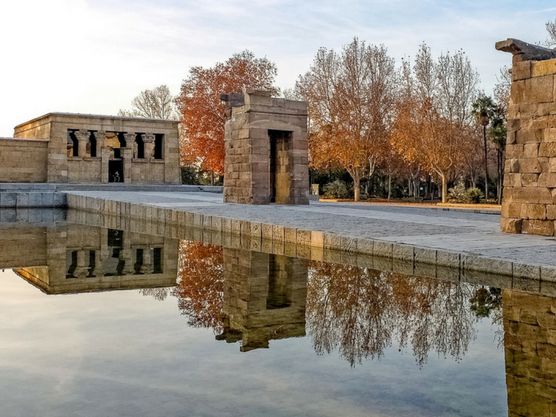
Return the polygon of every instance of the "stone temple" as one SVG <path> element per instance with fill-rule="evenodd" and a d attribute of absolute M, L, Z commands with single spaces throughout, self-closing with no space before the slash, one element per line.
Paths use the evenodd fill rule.
<path fill-rule="evenodd" d="M 309 182 L 307 128 L 307 106 L 305 102 L 272 97 L 270 92 L 247 89 L 242 93 L 237 93 L 221 96 L 227 102 L 225 136 L 225 149 L 224 202 L 244 204 L 309 204 Z"/>
<path fill-rule="evenodd" d="M 178 121 L 167 120 L 61 113 L 50 113 L 14 127 L 14 138 L 0 138 L 0 183 L 103 183 L 118 182 L 136 184 L 180 184 L 178 130 Z"/>

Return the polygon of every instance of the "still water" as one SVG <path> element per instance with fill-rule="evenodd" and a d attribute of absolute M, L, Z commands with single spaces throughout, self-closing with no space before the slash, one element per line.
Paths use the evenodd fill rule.
<path fill-rule="evenodd" d="M 551 329 L 556 327 L 552 297 L 460 281 L 415 276 L 353 265 L 299 258 L 238 247 L 129 231 L 121 221 L 119 229 L 73 223 L 64 217 L 51 221 L 0 223 L 0 269 L 0 332 L 0 416 L 468 416 L 547 415 L 556 398 L 552 381 L 556 366 Z"/>

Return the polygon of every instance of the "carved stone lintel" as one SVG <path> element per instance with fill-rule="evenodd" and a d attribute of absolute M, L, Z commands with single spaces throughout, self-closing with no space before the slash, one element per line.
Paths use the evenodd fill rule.
<path fill-rule="evenodd" d="M 496 49 L 505 52 L 511 53 L 514 57 L 519 56 L 519 61 L 539 61 L 552 59 L 556 58 L 556 50 L 543 47 L 525 42 L 517 39 L 510 38 L 504 41 L 500 41 L 495 44 Z"/>

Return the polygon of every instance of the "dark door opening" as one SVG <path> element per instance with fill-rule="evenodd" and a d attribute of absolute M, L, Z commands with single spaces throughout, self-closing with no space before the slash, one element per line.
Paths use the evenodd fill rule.
<path fill-rule="evenodd" d="M 270 202 L 288 203 L 290 198 L 291 184 L 290 178 L 291 168 L 290 154 L 292 143 L 292 131 L 269 130 L 270 150 Z"/>
<path fill-rule="evenodd" d="M 109 176 L 108 181 L 111 182 L 124 182 L 123 160 L 110 160 L 109 163 Z"/>

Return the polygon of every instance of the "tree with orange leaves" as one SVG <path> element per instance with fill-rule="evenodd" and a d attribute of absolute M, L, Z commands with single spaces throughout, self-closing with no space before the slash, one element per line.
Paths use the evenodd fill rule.
<path fill-rule="evenodd" d="M 222 247 L 203 243 L 202 242 L 182 241 L 180 244 L 178 281 L 177 285 L 173 290 L 173 295 L 178 298 L 178 305 L 181 313 L 187 316 L 189 324 L 194 327 L 212 328 L 216 332 L 221 332 L 223 328 L 223 256 Z"/>
<path fill-rule="evenodd" d="M 395 100 L 396 74 L 394 59 L 389 56 L 384 46 L 367 45 L 355 38 L 352 43 L 346 45 L 340 53 L 322 47 L 318 52 L 310 69 L 305 75 L 300 77 L 296 85 L 297 92 L 308 104 L 311 133 L 309 137 L 309 146 L 312 167 L 317 168 L 340 167 L 346 169 L 354 181 L 354 193 L 355 201 L 359 201 L 360 181 L 366 175 L 371 175 L 382 156 L 384 146 L 388 146 L 387 142 Z"/>
<path fill-rule="evenodd" d="M 465 158 L 473 148 L 473 141 L 478 140 L 474 130 L 471 106 L 477 95 L 478 75 L 463 52 L 459 51 L 452 55 L 442 53 L 435 63 L 428 45 L 422 44 L 416 58 L 413 70 L 407 61 L 402 64 L 400 94 L 396 108 L 396 113 L 391 140 L 392 144 L 408 163 L 416 163 L 440 180 L 442 187 L 442 201 L 447 202 L 447 184 L 465 164 Z"/>
<path fill-rule="evenodd" d="M 277 73 L 276 65 L 266 58 L 256 58 L 252 52 L 246 50 L 233 56 L 223 63 L 217 63 L 212 68 L 192 67 L 189 71 L 189 76 L 183 80 L 180 94 L 176 100 L 181 123 L 180 146 L 180 157 L 182 165 L 195 165 L 201 169 L 220 175 L 224 172 L 224 158 L 225 154 L 224 135 L 224 128 L 225 122 L 224 115 L 225 105 L 220 99 L 220 95 L 243 91 L 243 87 L 270 91 L 277 94 L 278 90 L 274 85 L 274 79 Z"/>

